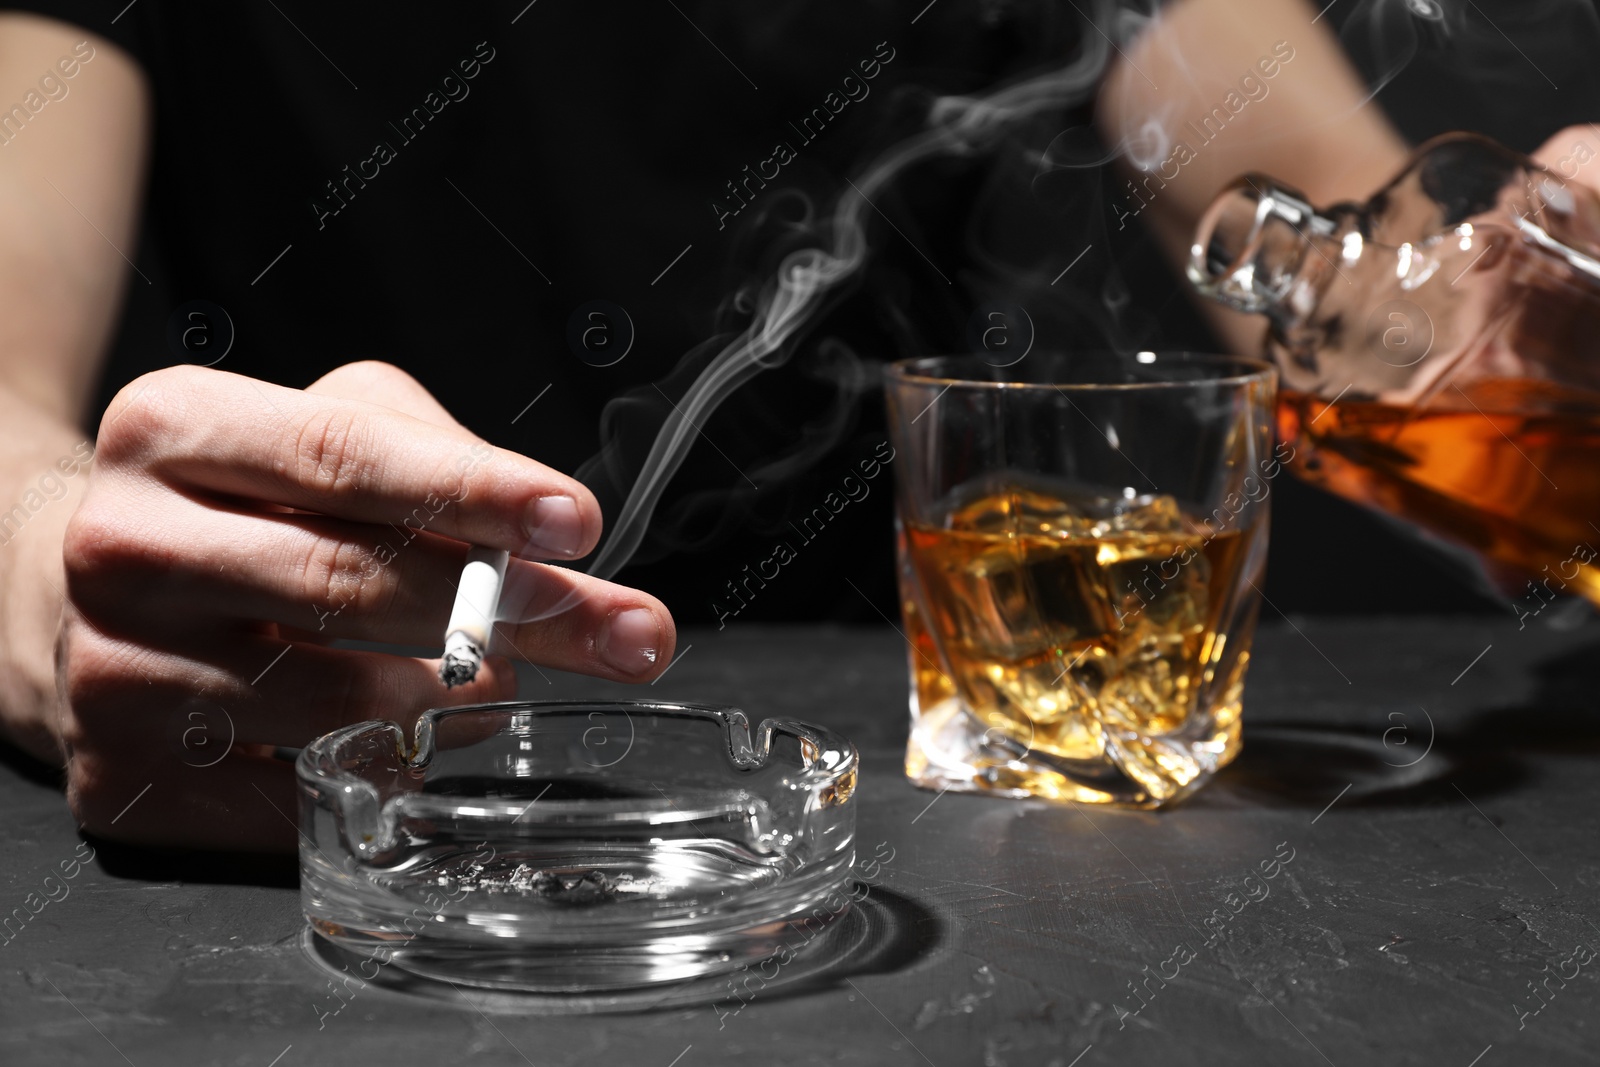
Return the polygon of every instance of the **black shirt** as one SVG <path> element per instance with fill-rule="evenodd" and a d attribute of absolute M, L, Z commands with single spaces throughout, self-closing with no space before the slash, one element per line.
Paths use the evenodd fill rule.
<path fill-rule="evenodd" d="M 474 5 L 276 0 L 25 0 L 21 5 L 108 37 L 138 60 L 154 86 L 156 137 L 137 267 L 100 400 L 140 372 L 179 361 L 210 362 L 216 350 L 177 347 L 195 300 L 224 310 L 235 336 L 218 367 L 298 387 L 349 360 L 378 357 L 405 367 L 476 433 L 585 478 L 612 521 L 660 424 L 712 353 L 748 320 L 749 296 L 786 252 L 814 240 L 814 225 L 867 160 L 923 125 L 935 94 L 975 93 L 1060 62 L 1099 40 L 1082 26 L 1080 5 L 1012 0 L 772 0 L 756 6 L 697 0 L 516 0 Z M 1026 300 L 1040 347 L 1208 347 L 1212 343 L 1136 226 L 1115 227 L 1116 176 L 1040 165 L 1049 145 L 1084 143 L 1085 107 L 1044 112 L 989 154 L 919 164 L 874 198 L 869 264 L 778 366 L 741 387 L 709 419 L 622 579 L 661 595 L 681 621 L 713 621 L 724 584 L 770 557 L 793 516 L 811 513 L 883 440 L 876 372 L 883 360 L 968 348 L 970 321 L 991 299 Z M 1592 118 L 1598 95 L 1582 41 L 1600 42 L 1591 4 L 1566 8 L 1558 25 L 1526 5 L 1484 2 L 1488 15 L 1434 5 L 1387 5 L 1388 21 L 1372 19 L 1373 3 L 1339 5 L 1329 15 L 1411 138 L 1475 127 L 1527 150 L 1566 122 Z M 1283 608 L 1416 610 L 1471 602 L 1378 523 L 1343 504 L 1285 483 L 1277 510 L 1268 593 Z M 805 546 L 739 619 L 894 617 L 889 476 Z M 1086 245 L 1093 248 L 1061 286 L 1046 283 Z"/>
<path fill-rule="evenodd" d="M 688 0 L 618 3 L 547 0 L 475 5 L 138 0 L 130 5 L 44 0 L 26 6 L 109 37 L 137 59 L 154 86 L 155 138 L 148 201 L 124 325 L 101 389 L 101 403 L 137 373 L 179 361 L 210 362 L 217 348 L 176 348 L 198 300 L 225 311 L 234 340 L 217 367 L 297 387 L 352 359 L 388 359 L 412 373 L 475 433 L 582 477 L 598 492 L 610 522 L 657 429 L 710 353 L 746 322 L 748 289 L 804 238 L 797 226 L 826 212 L 863 160 L 920 124 L 934 92 L 974 92 L 1076 47 L 1076 15 L 1023 13 L 1009 3 L 775 2 L 752 6 Z M 961 338 L 964 209 L 984 166 L 925 166 L 876 201 L 899 231 L 875 219 L 870 276 L 798 345 L 784 367 L 765 372 L 721 406 L 668 490 L 625 579 L 661 595 L 683 621 L 709 620 L 723 583 L 767 555 L 790 514 L 810 511 L 883 440 L 875 367 L 907 344 L 945 347 Z M 893 611 L 889 478 L 883 478 L 743 618 L 826 616 L 871 619 Z M 925 282 L 939 289 L 937 304 L 918 303 Z"/>

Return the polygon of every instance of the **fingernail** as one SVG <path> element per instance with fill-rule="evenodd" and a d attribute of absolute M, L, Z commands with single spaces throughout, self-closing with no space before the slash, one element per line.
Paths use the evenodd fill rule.
<path fill-rule="evenodd" d="M 583 524 L 576 502 L 572 498 L 564 496 L 548 496 L 535 499 L 527 510 L 527 531 L 532 547 L 559 556 L 574 557 L 582 550 L 584 537 Z"/>
<path fill-rule="evenodd" d="M 622 611 L 606 621 L 598 642 L 598 652 L 603 661 L 617 671 L 630 675 L 643 674 L 656 663 L 660 652 L 661 638 L 660 627 L 653 613 L 646 609 L 636 608 Z"/>

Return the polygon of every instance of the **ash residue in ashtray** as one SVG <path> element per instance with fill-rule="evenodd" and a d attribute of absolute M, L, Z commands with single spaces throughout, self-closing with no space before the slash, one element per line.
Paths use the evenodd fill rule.
<path fill-rule="evenodd" d="M 583 906 L 609 902 L 623 896 L 648 892 L 650 880 L 638 880 L 628 873 L 610 875 L 598 870 L 561 869 L 555 870 L 539 868 L 520 863 L 507 874 L 490 872 L 481 864 L 469 864 L 460 874 L 440 873 L 438 884 L 451 894 L 464 891 L 491 894 L 513 894 L 523 897 L 536 897 L 557 905 Z"/>

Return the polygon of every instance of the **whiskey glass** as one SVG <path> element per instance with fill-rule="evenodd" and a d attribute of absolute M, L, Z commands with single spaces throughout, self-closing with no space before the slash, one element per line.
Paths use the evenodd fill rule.
<path fill-rule="evenodd" d="M 1201 785 L 1239 751 L 1241 701 L 1266 554 L 1271 484 L 1283 468 L 1271 437 L 1277 372 L 1264 361 L 1182 353 L 1033 353 L 1003 368 L 979 357 L 931 357 L 892 364 L 885 376 L 889 429 L 895 451 L 898 571 L 911 680 L 907 776 L 923 788 L 1154 808 L 1175 802 Z"/>

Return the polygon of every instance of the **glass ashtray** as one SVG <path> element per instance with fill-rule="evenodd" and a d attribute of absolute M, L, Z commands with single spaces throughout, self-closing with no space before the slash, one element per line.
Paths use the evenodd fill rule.
<path fill-rule="evenodd" d="M 851 743 L 824 728 L 769 718 L 752 733 L 745 713 L 731 707 L 654 702 L 508 702 L 428 711 L 418 721 L 414 744 L 394 722 L 369 722 L 329 733 L 299 756 L 302 896 L 313 957 L 368 984 L 445 996 L 471 990 L 559 1011 L 693 1002 L 733 973 L 777 958 L 792 977 L 816 969 L 807 962 L 836 951 L 849 897 L 839 894 L 854 861 L 856 752 Z"/>

